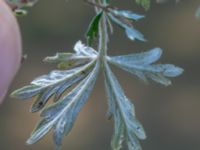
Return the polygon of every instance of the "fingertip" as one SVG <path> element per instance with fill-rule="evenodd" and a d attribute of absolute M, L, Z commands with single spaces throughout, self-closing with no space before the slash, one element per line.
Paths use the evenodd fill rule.
<path fill-rule="evenodd" d="M 7 91 L 8 90 L 3 90 L 5 91 L 0 91 L 0 106 L 2 104 L 6 95 Z"/>

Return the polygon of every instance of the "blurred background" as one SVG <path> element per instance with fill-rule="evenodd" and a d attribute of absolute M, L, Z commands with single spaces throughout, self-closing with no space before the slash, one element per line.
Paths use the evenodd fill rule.
<path fill-rule="evenodd" d="M 113 69 L 120 81 L 128 97 L 133 100 L 136 107 L 136 115 L 146 130 L 148 138 L 141 142 L 144 150 L 200 150 L 200 71 L 199 67 L 200 63 L 200 21 L 195 17 L 195 13 L 200 4 L 200 0 L 183 0 L 177 4 L 173 1 L 163 4 L 152 4 L 151 9 L 147 12 L 140 8 L 135 6 L 134 2 L 130 0 L 118 1 L 113 0 L 112 3 L 122 9 L 127 9 L 146 14 L 146 18 L 136 23 L 135 27 L 143 33 L 148 41 L 147 43 L 137 42 L 133 42 L 127 39 L 123 31 L 119 28 L 115 26 L 115 32 L 111 37 L 111 41 L 109 45 L 109 55 L 116 55 L 144 51 L 154 47 L 160 47 L 165 50 L 161 62 L 166 63 L 172 63 L 182 67 L 185 71 L 183 75 L 173 80 L 173 86 L 165 87 L 154 83 L 147 85 L 144 84 L 129 74 L 113 67 Z M 47 73 L 55 67 L 42 63 L 42 59 L 46 56 L 54 55 L 57 51 L 64 52 L 71 52 L 76 41 L 81 39 L 85 42 L 84 35 L 88 25 L 94 14 L 93 8 L 87 5 L 81 0 L 61 0 L 57 1 L 53 0 L 42 0 L 29 10 L 28 16 L 18 18 L 20 24 L 23 40 L 24 53 L 28 55 L 28 59 L 23 64 L 11 88 L 9 93 L 13 90 L 28 84 L 34 78 L 40 75 Z M 113 130 L 113 125 L 112 121 L 108 121 L 105 116 L 107 108 L 107 100 L 105 94 L 102 75 L 100 75 L 93 92 L 88 102 L 82 110 L 70 134 L 64 140 L 63 145 L 63 149 L 68 150 L 110 150 L 110 141 Z M 39 118 L 39 114 L 30 114 L 29 109 L 33 100 L 25 101 L 11 99 L 7 96 L 5 103 L 0 107 L 0 150 L 53 150 L 54 148 L 51 133 L 35 145 L 27 146 L 25 143 L 36 123 Z"/>

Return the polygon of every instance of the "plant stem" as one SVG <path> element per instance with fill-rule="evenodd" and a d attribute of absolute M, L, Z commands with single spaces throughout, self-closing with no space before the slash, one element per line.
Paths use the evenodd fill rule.
<path fill-rule="evenodd" d="M 106 15 L 103 11 L 103 14 L 99 24 L 99 41 L 98 45 L 99 55 L 102 66 L 104 66 L 104 65 L 106 61 L 105 60 L 107 59 L 105 59 L 107 55 L 107 51 L 108 47 L 107 48 L 108 42 L 108 34 L 107 29 L 106 16 L 104 15 Z M 106 0 L 103 0 L 103 5 L 107 5 L 105 1 Z"/>
<path fill-rule="evenodd" d="M 104 15 L 107 15 L 103 12 L 102 17 L 99 23 L 99 39 L 98 43 L 99 59 L 100 61 L 102 66 L 104 65 L 105 61 L 105 56 L 107 55 L 107 51 L 108 37 L 106 20 L 106 16 Z M 92 3 L 96 3 L 98 6 L 95 6 L 95 10 L 97 14 L 101 11 L 104 11 L 102 10 L 104 9 L 97 7 L 100 6 L 102 6 L 104 8 L 108 5 L 107 4 L 105 0 L 102 0 L 102 3 L 101 0 L 92 0 Z M 105 7 L 104 6 L 105 4 Z"/>
<path fill-rule="evenodd" d="M 108 41 L 107 28 L 105 15 L 103 13 L 101 20 L 99 24 L 99 41 L 98 45 L 99 53 L 100 57 L 103 57 L 107 55 L 107 47 Z"/>

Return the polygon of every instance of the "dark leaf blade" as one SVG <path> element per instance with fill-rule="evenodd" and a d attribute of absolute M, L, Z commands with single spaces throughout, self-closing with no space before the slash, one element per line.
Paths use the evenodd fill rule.
<path fill-rule="evenodd" d="M 99 23 L 102 16 L 103 12 L 101 12 L 95 16 L 92 20 L 88 28 L 88 30 L 86 34 L 87 39 L 89 47 L 90 46 L 91 46 L 94 40 L 98 35 L 99 27 Z"/>

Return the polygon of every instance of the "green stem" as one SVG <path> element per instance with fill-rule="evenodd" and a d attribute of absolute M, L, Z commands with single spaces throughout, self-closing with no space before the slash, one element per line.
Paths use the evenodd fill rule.
<path fill-rule="evenodd" d="M 107 54 L 107 46 L 108 42 L 107 27 L 106 21 L 105 14 L 103 14 L 101 20 L 99 24 L 99 41 L 98 46 L 99 44 L 98 50 L 99 48 L 99 53 L 100 57 L 104 58 Z"/>
<path fill-rule="evenodd" d="M 100 61 L 102 66 L 103 66 L 105 62 L 105 58 L 107 54 L 107 50 L 108 38 L 107 31 L 106 16 L 104 15 L 107 15 L 103 12 L 102 17 L 99 23 L 99 39 L 98 43 L 99 59 Z M 108 5 L 106 0 L 92 0 L 92 2 L 102 5 L 108 6 L 106 5 Z M 101 11 L 104 11 L 102 10 L 97 7 L 95 7 L 96 12 L 97 14 Z"/>
<path fill-rule="evenodd" d="M 108 34 L 107 29 L 106 16 L 104 15 L 106 15 L 103 11 L 103 14 L 99 24 L 99 41 L 98 45 L 99 47 L 98 46 L 99 51 L 99 55 L 102 66 L 103 67 L 106 62 L 107 51 L 108 47 L 107 48 L 108 42 Z M 103 5 L 107 6 L 107 2 L 106 0 L 102 0 Z"/>

